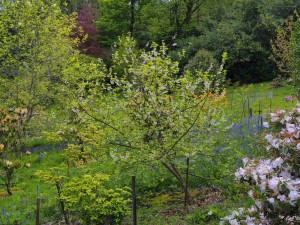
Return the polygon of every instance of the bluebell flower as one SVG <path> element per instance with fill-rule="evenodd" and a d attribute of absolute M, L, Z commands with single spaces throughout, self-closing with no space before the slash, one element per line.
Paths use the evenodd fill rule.
<path fill-rule="evenodd" d="M 6 214 L 6 210 L 4 206 L 2 208 L 2 215 L 5 215 Z"/>
<path fill-rule="evenodd" d="M 219 154 L 221 150 L 222 149 L 218 148 L 215 150 L 215 154 Z"/>

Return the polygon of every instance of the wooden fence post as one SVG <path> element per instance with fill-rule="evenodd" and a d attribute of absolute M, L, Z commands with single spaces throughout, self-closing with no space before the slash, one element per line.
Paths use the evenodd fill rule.
<path fill-rule="evenodd" d="M 36 225 L 40 225 L 40 199 L 38 196 L 36 203 Z"/>
<path fill-rule="evenodd" d="M 187 165 L 186 172 L 186 180 L 185 193 L 185 197 L 184 206 L 188 206 L 187 205 L 189 202 L 188 187 L 189 170 L 189 157 L 187 157 L 187 162 L 186 160 Z"/>
<path fill-rule="evenodd" d="M 137 225 L 137 211 L 136 196 L 136 177 L 134 176 L 132 176 L 132 217 L 133 225 Z"/>

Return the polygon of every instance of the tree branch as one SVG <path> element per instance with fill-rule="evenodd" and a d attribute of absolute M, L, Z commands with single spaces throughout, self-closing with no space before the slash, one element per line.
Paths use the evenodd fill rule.
<path fill-rule="evenodd" d="M 189 127 L 175 142 L 169 150 L 170 151 L 174 149 L 175 147 L 182 139 L 183 138 L 188 134 L 199 118 L 200 114 L 201 114 L 201 110 L 200 110 L 195 119 L 191 125 Z M 200 108 L 202 109 L 208 97 L 208 94 L 206 94 L 206 96 L 203 102 L 203 103 Z"/>
<path fill-rule="evenodd" d="M 127 138 L 125 134 L 118 129 L 108 123 L 101 119 L 96 117 L 91 114 L 80 104 L 79 105 L 80 109 L 81 109 L 89 116 L 95 120 L 105 125 L 106 126 L 107 126 L 123 136 L 124 138 L 125 136 L 125 140 L 129 143 L 129 146 L 132 146 L 131 142 L 127 140 Z"/>

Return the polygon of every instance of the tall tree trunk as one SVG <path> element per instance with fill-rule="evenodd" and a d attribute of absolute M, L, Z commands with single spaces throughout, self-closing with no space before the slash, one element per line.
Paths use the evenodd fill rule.
<path fill-rule="evenodd" d="M 129 30 L 132 37 L 134 32 L 135 14 L 135 6 L 136 0 L 131 0 L 130 3 L 130 25 Z"/>
<path fill-rule="evenodd" d="M 184 20 L 182 23 L 182 25 L 187 24 L 189 24 L 190 23 L 192 18 L 194 5 L 194 1 L 190 1 L 186 3 L 186 12 Z"/>
<path fill-rule="evenodd" d="M 5 184 L 6 190 L 9 195 L 12 195 L 11 187 L 12 173 L 12 171 L 11 173 L 8 169 L 8 171 L 6 171 L 4 176 L 6 176 L 6 179 L 5 179 L 2 177 L 1 177 Z"/>
<path fill-rule="evenodd" d="M 176 20 L 176 32 L 177 36 L 181 36 L 183 33 L 183 28 L 185 25 L 189 25 L 191 23 L 193 14 L 197 11 L 199 12 L 199 9 L 201 5 L 204 1 L 196 0 L 185 0 L 185 7 L 186 11 L 183 20 L 180 21 L 179 18 L 179 12 L 176 16 L 175 14 Z M 177 6 L 177 10 L 178 12 L 179 7 L 178 3 L 175 3 L 175 9 Z M 199 19 L 199 15 L 198 13 L 198 18 L 196 19 Z"/>

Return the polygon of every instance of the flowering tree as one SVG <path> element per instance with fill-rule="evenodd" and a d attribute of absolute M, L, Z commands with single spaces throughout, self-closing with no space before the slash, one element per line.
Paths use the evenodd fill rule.
<path fill-rule="evenodd" d="M 109 155 L 114 161 L 119 163 L 124 162 L 132 167 L 136 165 L 163 165 L 177 180 L 183 189 L 187 186 L 179 169 L 180 161 L 188 155 L 192 155 L 201 149 L 193 144 L 195 140 L 201 139 L 201 131 L 210 129 L 214 126 L 212 120 L 216 115 L 212 104 L 208 104 L 211 95 L 218 96 L 222 91 L 222 83 L 224 79 L 224 72 L 221 67 L 215 75 L 207 72 L 200 72 L 195 76 L 188 71 L 179 76 L 178 62 L 173 62 L 167 54 L 166 46 L 158 46 L 153 43 L 151 51 L 135 52 L 131 44 L 127 44 L 124 55 L 116 52 L 113 57 L 113 67 L 122 64 L 128 65 L 123 70 L 124 76 L 118 76 L 112 67 L 109 73 L 103 75 L 103 79 L 110 82 L 99 82 L 96 72 L 93 79 L 89 77 L 83 82 L 74 81 L 79 85 L 76 90 L 78 98 L 76 105 L 79 117 L 91 120 L 103 134 L 95 139 L 101 141 L 105 151 L 109 150 Z M 128 37 L 126 42 L 132 42 L 132 38 Z M 75 73 L 68 71 L 71 75 Z M 88 86 L 88 92 L 85 91 Z"/>
<path fill-rule="evenodd" d="M 300 195 L 300 161 L 299 157 L 300 145 L 300 105 L 293 109 L 288 113 L 283 110 L 279 110 L 275 113 L 270 113 L 270 119 L 272 123 L 273 132 L 266 135 L 266 149 L 270 152 L 272 159 L 254 159 L 244 158 L 244 167 L 238 169 L 235 174 L 236 177 L 239 182 L 247 183 L 249 188 L 248 194 L 256 203 L 249 209 L 242 208 L 232 213 L 232 215 L 223 218 L 222 224 L 298 224 L 300 221 L 299 217 Z M 265 128 L 269 128 L 269 123 L 264 123 Z"/>

